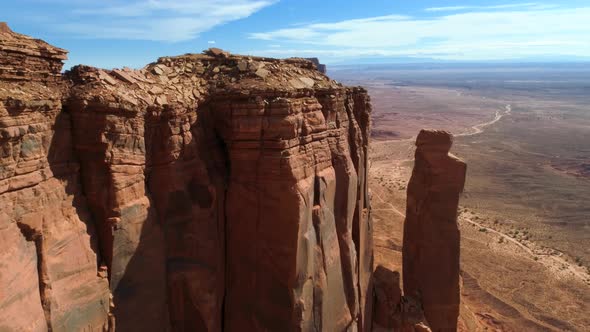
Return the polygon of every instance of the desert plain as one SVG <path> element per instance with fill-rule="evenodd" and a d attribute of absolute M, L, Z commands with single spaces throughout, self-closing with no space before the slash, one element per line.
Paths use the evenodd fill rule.
<path fill-rule="evenodd" d="M 407 184 L 412 172 L 415 135 L 423 128 L 441 129 L 454 133 L 455 139 L 451 152 L 468 164 L 467 180 L 459 211 L 461 238 L 461 273 L 462 277 L 460 329 L 467 331 L 586 331 L 590 325 L 590 192 L 590 66 L 581 64 L 547 66 L 543 64 L 453 65 L 411 65 L 394 65 L 344 66 L 333 68 L 329 75 L 349 85 L 362 85 L 368 89 L 373 104 L 370 182 L 375 233 L 375 262 L 401 271 L 401 251 Z"/>

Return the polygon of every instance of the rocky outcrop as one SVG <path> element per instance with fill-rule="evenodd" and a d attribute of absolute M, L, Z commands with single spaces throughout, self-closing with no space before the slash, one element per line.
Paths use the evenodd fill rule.
<path fill-rule="evenodd" d="M 400 284 L 400 276 L 399 272 L 390 270 L 380 265 L 375 270 L 373 275 L 374 291 L 374 307 L 372 329 L 373 332 L 386 332 L 390 331 L 413 332 L 431 332 L 423 312 L 422 304 L 415 298 L 410 296 L 402 296 Z"/>
<path fill-rule="evenodd" d="M 448 132 L 422 130 L 417 137 L 414 169 L 407 190 L 407 201 L 406 220 L 404 226 L 403 251 L 403 286 L 405 295 L 419 299 L 423 305 L 425 316 L 433 331 L 456 331 L 459 311 L 459 253 L 460 249 L 457 216 L 459 196 L 464 187 L 466 172 L 465 163 L 448 153 L 452 144 L 452 137 Z"/>
<path fill-rule="evenodd" d="M 311 62 L 303 59 L 280 60 L 232 55 L 214 48 L 203 54 L 161 58 L 141 69 L 103 70 L 79 65 L 61 77 L 60 70 L 65 51 L 14 32 L 2 25 L 0 31 L 0 235 L 0 330 L 94 330 L 111 329 L 153 331 L 370 330 L 372 319 L 372 230 L 366 179 L 370 104 L 365 89 L 344 87 L 319 72 Z"/>
<path fill-rule="evenodd" d="M 401 326 L 401 314 L 402 294 L 400 286 L 400 274 L 379 265 L 375 270 L 373 278 L 375 292 L 374 297 L 375 302 L 374 306 L 373 323 L 373 330 L 379 330 L 394 329 L 399 330 Z"/>
<path fill-rule="evenodd" d="M 12 32 L 5 24 L 0 24 L 0 331 L 52 331 L 81 330 L 90 325 L 98 330 L 109 326 L 109 300 L 108 281 L 97 265 L 96 244 L 94 223 L 82 191 L 80 180 L 79 165 L 74 155 L 70 115 L 62 111 L 64 84 L 60 74 L 62 62 L 66 57 L 66 51 L 37 40 Z"/>
<path fill-rule="evenodd" d="M 314 57 L 315 58 L 305 58 L 315 64 L 317 69 L 322 73 L 326 74 L 327 70 L 326 65 L 321 63 L 320 63 L 319 59 Z"/>

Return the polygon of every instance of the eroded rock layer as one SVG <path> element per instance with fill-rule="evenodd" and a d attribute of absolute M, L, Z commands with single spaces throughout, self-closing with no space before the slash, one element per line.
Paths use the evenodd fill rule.
<path fill-rule="evenodd" d="M 81 330 L 88 326 L 100 329 L 109 325 L 109 294 L 107 276 L 98 269 L 94 224 L 81 187 L 79 165 L 73 151 L 71 117 L 61 110 L 64 86 L 60 73 L 62 62 L 66 57 L 66 52 L 42 42 L 10 31 L 6 25 L 0 24 L 0 331 Z"/>
<path fill-rule="evenodd" d="M 407 206 L 403 242 L 403 279 L 404 295 L 420 300 L 423 306 L 425 316 L 433 331 L 456 331 L 459 312 L 459 271 L 460 236 L 457 221 L 459 196 L 463 189 L 466 175 L 466 164 L 449 153 L 453 138 L 448 132 L 422 130 L 417 137 L 414 169 L 407 190 Z"/>
<path fill-rule="evenodd" d="M 286 331 L 309 330 L 339 331 L 370 330 L 372 295 L 372 231 L 366 181 L 370 103 L 365 89 L 342 87 L 318 71 L 313 63 L 302 59 L 281 60 L 231 55 L 214 48 L 204 54 L 162 58 L 142 69 L 103 70 L 79 65 L 61 77 L 60 70 L 66 52 L 0 26 L 0 201 L 0 330 L 115 330 L 166 331 Z"/>

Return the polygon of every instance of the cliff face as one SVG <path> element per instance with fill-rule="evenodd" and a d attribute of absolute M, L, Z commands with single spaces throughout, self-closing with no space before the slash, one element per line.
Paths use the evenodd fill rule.
<path fill-rule="evenodd" d="M 315 64 L 317 69 L 322 73 L 326 74 L 327 73 L 327 69 L 325 64 L 321 64 L 319 60 L 320 59 L 313 57 L 315 58 L 305 58 Z"/>
<path fill-rule="evenodd" d="M 205 54 L 162 58 L 140 70 L 103 70 L 79 65 L 61 78 L 61 62 L 67 52 L 0 26 L 0 287 L 0 330 L 91 330 L 114 329 L 151 331 L 178 330 L 281 330 L 369 330 L 371 319 L 372 230 L 366 183 L 370 103 L 364 89 L 343 87 L 317 71 L 311 62 L 300 59 L 279 60 L 231 55 L 214 48 Z"/>
<path fill-rule="evenodd" d="M 417 137 L 416 142 L 415 164 L 407 191 L 407 204 L 403 243 L 403 280 L 404 294 L 419 299 L 423 306 L 426 319 L 434 331 L 456 331 L 459 313 L 460 236 L 457 221 L 457 212 L 460 194 L 463 190 L 466 176 L 466 164 L 449 153 L 453 138 L 448 132 L 438 131 L 422 130 Z"/>
<path fill-rule="evenodd" d="M 63 81 L 60 74 L 62 60 L 66 58 L 66 52 L 40 41 L 11 32 L 5 25 L 0 24 L 0 330 L 44 331 L 51 327 L 55 330 L 93 326 L 98 329 L 108 324 L 109 298 L 108 281 L 97 267 L 95 226 L 80 184 L 80 168 L 74 154 L 70 115 L 63 111 Z"/>

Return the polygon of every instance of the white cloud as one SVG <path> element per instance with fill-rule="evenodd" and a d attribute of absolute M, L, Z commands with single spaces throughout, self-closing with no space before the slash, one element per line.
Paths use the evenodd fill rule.
<path fill-rule="evenodd" d="M 164 41 L 169 41 L 173 42 L 193 39 L 200 33 L 222 24 L 232 21 L 245 18 L 262 9 L 276 2 L 277 0 L 162 0 L 135 1 L 123 3 L 112 0 L 101 1 L 73 2 L 69 12 L 64 13 L 64 20 L 56 25 L 58 29 L 75 36 L 94 38 L 130 39 Z"/>
<path fill-rule="evenodd" d="M 448 11 L 476 10 L 499 9 L 524 8 L 523 7 L 535 8 L 536 9 L 541 7 L 545 7 L 547 5 L 541 5 L 537 3 L 518 3 L 514 4 L 495 5 L 485 6 L 454 6 L 434 7 L 426 8 L 425 11 L 435 12 Z"/>
<path fill-rule="evenodd" d="M 214 44 L 217 42 L 213 40 L 206 42 L 209 44 Z"/>
<path fill-rule="evenodd" d="M 498 11 L 494 9 L 478 10 L 425 18 L 417 18 L 393 15 L 358 19 L 327 23 L 316 23 L 300 26 L 250 34 L 250 38 L 271 41 L 281 41 L 282 45 L 290 45 L 280 50 L 262 50 L 263 53 L 279 55 L 294 51 L 293 55 L 322 54 L 335 57 L 376 56 L 419 56 L 443 59 L 480 60 L 505 59 L 547 55 L 590 56 L 590 6 L 577 8 L 537 8 L 537 3 L 527 3 L 518 5 L 524 8 Z M 506 9 L 513 5 L 501 5 Z"/>

